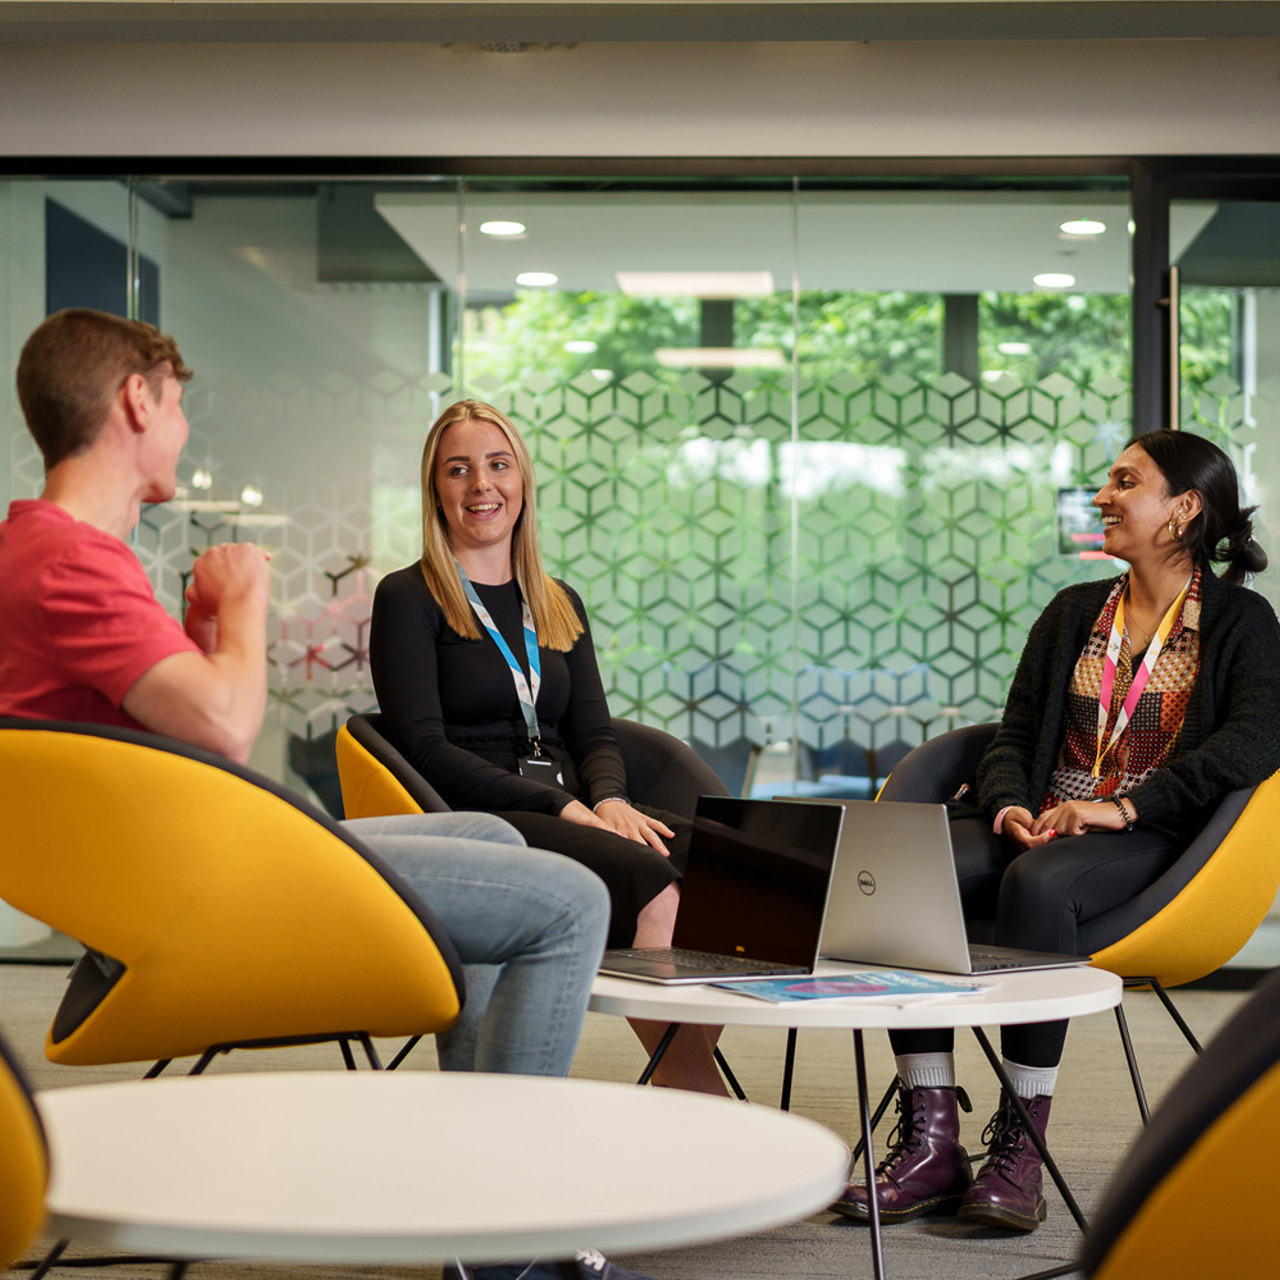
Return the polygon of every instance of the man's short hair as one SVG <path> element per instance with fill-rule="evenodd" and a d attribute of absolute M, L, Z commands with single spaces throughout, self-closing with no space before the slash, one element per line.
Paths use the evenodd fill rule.
<path fill-rule="evenodd" d="M 142 374 L 157 398 L 167 373 L 185 382 L 192 372 L 183 362 L 175 341 L 151 325 L 83 307 L 56 312 L 39 325 L 25 343 L 17 368 L 17 394 L 28 427 L 42 453 L 46 470 L 92 446 L 105 424 L 114 398 L 130 375 Z"/>

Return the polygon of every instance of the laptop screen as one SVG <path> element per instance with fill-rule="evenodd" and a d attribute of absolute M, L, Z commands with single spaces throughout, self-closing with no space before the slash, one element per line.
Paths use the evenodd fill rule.
<path fill-rule="evenodd" d="M 699 798 L 673 940 L 677 947 L 807 966 L 816 959 L 828 890 L 843 817 L 841 807 L 712 796 Z"/>

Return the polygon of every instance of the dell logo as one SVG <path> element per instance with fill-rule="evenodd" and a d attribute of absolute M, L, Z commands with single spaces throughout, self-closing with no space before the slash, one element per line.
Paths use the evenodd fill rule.
<path fill-rule="evenodd" d="M 868 870 L 863 870 L 858 873 L 857 882 L 859 890 L 865 895 L 870 896 L 874 894 L 876 890 L 876 882 L 874 877 Z"/>

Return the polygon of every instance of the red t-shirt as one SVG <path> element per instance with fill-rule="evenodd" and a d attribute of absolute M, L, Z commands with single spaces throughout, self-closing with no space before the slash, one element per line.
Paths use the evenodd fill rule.
<path fill-rule="evenodd" d="M 72 720 L 140 728 L 119 706 L 130 688 L 152 665 L 173 654 L 198 648 L 160 604 L 137 557 L 121 539 L 74 518 L 61 507 L 43 500 L 12 501 L 8 519 L 0 524 L 0 714 L 31 718 Z"/>

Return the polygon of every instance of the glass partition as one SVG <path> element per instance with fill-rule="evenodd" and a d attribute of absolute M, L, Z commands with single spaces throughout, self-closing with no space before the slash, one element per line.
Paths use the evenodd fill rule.
<path fill-rule="evenodd" d="M 538 472 L 543 543 L 552 569 L 584 594 L 615 713 L 661 726 L 695 744 L 736 790 L 869 795 L 903 751 L 947 727 L 995 718 L 1031 619 L 1061 584 L 1114 570 L 1093 557 L 1087 497 L 1128 435 L 1128 194 L 1111 183 L 863 186 L 813 180 L 689 182 L 410 181 L 140 181 L 133 218 L 127 181 L 0 181 L 0 280 L 11 303 L 0 321 L 10 371 L 25 337 L 52 304 L 125 305 L 123 258 L 135 250 L 138 308 L 176 336 L 196 374 L 185 400 L 192 428 L 177 501 L 145 512 L 135 545 L 164 602 L 177 613 L 194 556 L 213 541 L 248 538 L 272 550 L 271 700 L 255 766 L 337 808 L 331 734 L 348 714 L 374 706 L 367 664 L 369 604 L 377 578 L 420 554 L 419 453 L 429 422 L 460 393 L 494 400 L 528 431 Z M 10 392 L 5 401 L 3 477 L 11 498 L 38 493 L 42 471 Z"/>
<path fill-rule="evenodd" d="M 1232 453 L 1249 502 L 1260 504 L 1254 531 L 1275 564 L 1280 558 L 1280 548 L 1274 544 L 1273 497 L 1280 489 L 1280 273 L 1276 250 L 1280 243 L 1280 202 L 1224 200 L 1220 201 L 1174 201 L 1170 209 L 1171 257 L 1179 272 L 1179 339 L 1180 413 L 1183 427 L 1209 436 Z M 1276 606 L 1280 604 L 1280 588 L 1271 572 L 1253 584 Z"/>

